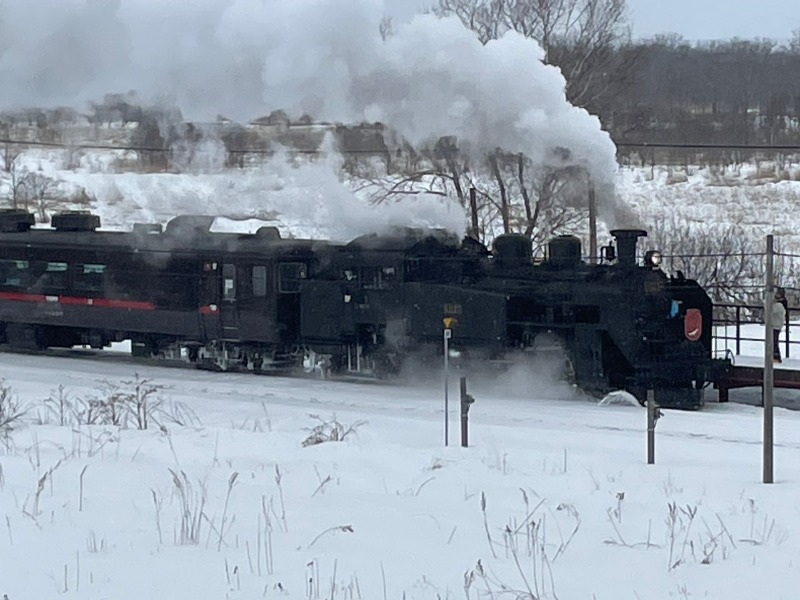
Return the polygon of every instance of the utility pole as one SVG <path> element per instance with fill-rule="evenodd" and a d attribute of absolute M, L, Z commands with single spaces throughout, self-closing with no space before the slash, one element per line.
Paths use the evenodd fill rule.
<path fill-rule="evenodd" d="M 766 265 L 766 289 L 764 299 L 764 317 L 765 335 L 764 366 L 762 396 L 763 400 L 763 483 L 774 483 L 774 464 L 773 389 L 774 385 L 772 309 L 774 301 L 774 244 L 773 235 L 767 235 Z"/>

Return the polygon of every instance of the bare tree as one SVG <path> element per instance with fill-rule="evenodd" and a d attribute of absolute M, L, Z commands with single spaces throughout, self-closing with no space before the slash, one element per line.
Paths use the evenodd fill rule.
<path fill-rule="evenodd" d="M 2 170 L 7 172 L 11 170 L 21 152 L 16 146 L 7 143 L 3 145 L 2 152 Z"/>
<path fill-rule="evenodd" d="M 457 16 L 467 28 L 475 32 L 479 40 L 484 44 L 491 40 L 498 38 L 512 28 L 509 22 L 508 14 L 513 11 L 512 5 L 516 4 L 516 0 L 439 0 L 438 6 L 433 9 L 434 13 L 441 16 Z"/>
<path fill-rule="evenodd" d="M 387 16 L 381 19 L 379 26 L 379 32 L 383 41 L 385 41 L 394 34 L 394 28 L 392 18 Z"/>
<path fill-rule="evenodd" d="M 497 185 L 500 201 L 499 207 L 503 230 L 503 233 L 510 233 L 510 217 L 508 193 L 503 176 L 500 171 L 499 162 L 498 157 L 503 154 L 499 149 L 494 153 L 490 154 L 488 158 L 490 169 Z"/>
<path fill-rule="evenodd" d="M 20 167 L 18 159 L 22 153 L 17 148 L 9 144 L 4 144 L 2 151 L 2 171 L 0 171 L 0 180 L 4 180 L 9 189 L 8 196 L 12 208 L 16 209 L 19 208 L 21 203 L 27 204 L 25 189 L 24 172 Z"/>
<path fill-rule="evenodd" d="M 458 201 L 468 215 L 469 235 L 486 244 L 498 233 L 520 233 L 532 239 L 535 252 L 540 252 L 551 236 L 562 234 L 579 234 L 585 231 L 587 179 L 585 170 L 575 167 L 552 167 L 536 165 L 522 154 L 510 154 L 497 149 L 481 161 L 461 152 L 454 137 L 442 137 L 430 148 L 415 149 L 406 146 L 401 154 L 397 154 L 386 172 L 376 173 L 365 168 L 351 174 L 358 183 L 355 190 L 367 195 L 373 203 L 393 202 L 408 197 L 422 194 L 452 198 Z"/>
<path fill-rule="evenodd" d="M 691 223 L 674 216 L 657 219 L 653 222 L 648 240 L 651 246 L 659 249 L 665 257 L 665 265 L 668 270 L 696 279 L 709 293 L 715 303 L 759 304 L 763 287 L 764 262 L 759 248 L 755 248 L 740 223 L 725 225 L 709 223 Z"/>
<path fill-rule="evenodd" d="M 387 172 L 376 174 L 373 169 L 353 169 L 351 164 L 350 174 L 359 182 L 355 190 L 366 193 L 374 204 L 400 200 L 405 197 L 423 194 L 446 197 L 455 197 L 463 208 L 469 211 L 472 223 L 478 222 L 482 204 L 471 204 L 468 190 L 474 186 L 469 157 L 461 153 L 457 147 L 455 138 L 447 136 L 439 139 L 432 147 L 416 149 L 405 143 L 387 166 Z"/>
<path fill-rule="evenodd" d="M 49 177 L 40 171 L 26 172 L 22 178 L 25 189 L 26 209 L 27 210 L 27 202 L 32 201 L 37 213 L 37 218 L 39 222 L 48 223 L 50 218 L 48 212 L 53 208 L 57 207 L 63 200 L 53 194 L 59 185 L 57 181 Z"/>
<path fill-rule="evenodd" d="M 794 54 L 800 54 L 800 28 L 799 28 L 792 31 L 792 37 L 790 41 L 789 47 L 790 51 Z"/>
<path fill-rule="evenodd" d="M 489 169 L 495 184 L 487 192 L 489 203 L 499 214 L 505 232 L 522 233 L 532 240 L 534 253 L 539 253 L 552 236 L 563 234 L 579 234 L 584 231 L 588 208 L 585 201 L 587 193 L 587 174 L 583 169 L 575 167 L 554 167 L 534 164 L 522 154 L 507 154 L 497 151 L 489 160 Z"/>
<path fill-rule="evenodd" d="M 620 53 L 616 50 L 631 39 L 627 21 L 626 0 L 440 0 L 434 12 L 440 15 L 455 15 L 485 43 L 513 30 L 537 41 L 545 52 L 545 62 L 560 67 L 567 81 L 567 95 L 573 103 L 583 106 L 594 103 L 605 95 L 620 91 L 620 84 L 632 81 L 633 67 L 637 61 L 637 53 Z"/>

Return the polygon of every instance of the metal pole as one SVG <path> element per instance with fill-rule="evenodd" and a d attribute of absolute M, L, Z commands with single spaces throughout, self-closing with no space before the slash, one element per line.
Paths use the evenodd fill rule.
<path fill-rule="evenodd" d="M 444 426 L 445 446 L 448 446 L 449 442 L 449 409 L 448 386 L 449 362 L 449 340 L 452 334 L 452 330 L 445 327 L 443 340 L 444 348 Z"/>
<path fill-rule="evenodd" d="M 774 302 L 774 254 L 773 235 L 767 235 L 766 267 L 766 290 L 764 300 L 765 349 L 764 356 L 763 395 L 763 483 L 774 483 L 773 426 L 773 388 L 774 384 L 772 307 Z"/>
<path fill-rule="evenodd" d="M 647 464 L 650 465 L 655 464 L 655 437 L 656 409 L 654 395 L 654 390 L 650 389 L 647 392 L 647 398 L 646 402 L 647 406 Z"/>
<path fill-rule="evenodd" d="M 740 345 L 741 339 L 741 307 L 737 305 L 736 310 L 736 356 L 741 356 L 741 349 Z"/>
<path fill-rule="evenodd" d="M 784 355 L 786 359 L 790 359 L 790 313 L 787 303 L 786 318 L 785 316 L 784 328 L 786 333 L 785 340 L 785 353 Z"/>
<path fill-rule="evenodd" d="M 462 376 L 460 379 L 460 399 L 461 431 L 461 447 L 468 447 L 468 416 L 469 402 L 467 398 L 467 390 L 466 377 Z"/>
<path fill-rule="evenodd" d="M 597 222 L 596 195 L 594 186 L 590 179 L 589 184 L 588 198 L 589 218 L 589 260 L 590 264 L 596 264 L 598 255 L 597 248 Z"/>

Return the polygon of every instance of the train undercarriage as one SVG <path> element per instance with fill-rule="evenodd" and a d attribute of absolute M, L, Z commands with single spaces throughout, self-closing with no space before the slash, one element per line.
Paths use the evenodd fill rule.
<path fill-rule="evenodd" d="M 203 370 L 265 374 L 301 375 L 324 378 L 387 379 L 416 370 L 432 376 L 443 368 L 442 344 L 406 345 L 402 348 L 392 347 L 378 334 L 366 332 L 357 339 L 334 344 L 307 344 L 268 345 L 232 340 L 216 340 L 204 343 L 197 340 L 183 340 L 168 336 L 135 334 L 88 329 L 12 323 L 0 326 L 0 341 L 14 350 L 35 351 L 51 348 L 107 348 L 113 344 L 129 341 L 131 355 L 135 357 L 190 365 Z M 451 345 L 448 354 L 450 368 L 474 376 L 499 377 L 521 364 L 549 380 L 574 385 L 580 377 L 583 391 L 598 398 L 613 390 L 626 389 L 644 403 L 648 387 L 655 389 L 659 405 L 683 408 L 702 407 L 704 382 L 678 387 L 671 381 L 660 382 L 657 377 L 648 382 L 627 378 L 603 367 L 602 362 L 586 367 L 585 358 L 575 351 L 575 342 L 552 330 L 526 333 L 525 343 L 490 350 L 460 345 L 456 342 Z M 586 368 L 594 369 L 595 377 L 588 376 Z"/>

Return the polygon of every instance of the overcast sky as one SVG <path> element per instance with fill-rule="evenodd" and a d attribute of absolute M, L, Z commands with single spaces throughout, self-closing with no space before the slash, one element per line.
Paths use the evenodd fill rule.
<path fill-rule="evenodd" d="M 634 38 L 650 37 L 658 33 L 677 33 L 690 40 L 770 37 L 779 40 L 789 39 L 793 30 L 800 28 L 800 0 L 629 0 Z M 408 18 L 421 8 L 435 2 L 423 0 L 385 0 L 386 9 L 398 19 Z"/>

